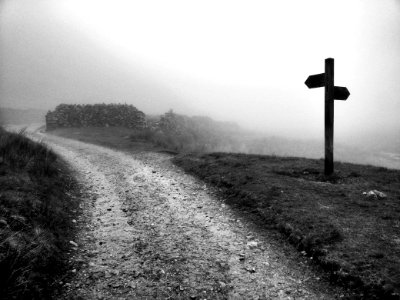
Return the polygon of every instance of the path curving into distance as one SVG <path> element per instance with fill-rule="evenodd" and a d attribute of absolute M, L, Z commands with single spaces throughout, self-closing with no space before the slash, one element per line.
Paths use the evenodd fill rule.
<path fill-rule="evenodd" d="M 169 154 L 151 153 L 130 154 L 98 146 L 45 134 L 34 133 L 72 166 L 79 181 L 84 195 L 82 202 L 83 213 L 77 223 L 79 234 L 76 241 L 77 247 L 71 244 L 71 270 L 67 280 L 59 283 L 65 289 L 61 299 L 333 299 L 338 298 L 338 292 L 327 284 L 319 281 L 300 255 L 293 251 L 286 255 L 278 243 L 265 232 L 257 231 L 214 195 L 213 190 L 200 181 L 185 173 L 171 163 Z"/>

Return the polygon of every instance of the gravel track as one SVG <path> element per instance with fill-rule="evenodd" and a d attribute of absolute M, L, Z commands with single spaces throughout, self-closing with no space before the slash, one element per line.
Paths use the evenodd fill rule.
<path fill-rule="evenodd" d="M 253 226 L 215 196 L 215 192 L 200 181 L 186 174 L 171 163 L 169 155 L 153 152 L 130 154 L 98 146 L 48 135 L 35 133 L 71 165 L 82 187 L 82 213 L 76 224 L 80 229 L 76 242 L 78 246 L 71 245 L 71 270 L 59 284 L 64 287 L 60 299 L 333 299 L 338 298 L 337 290 L 320 281 L 296 251 L 283 251 L 280 244 L 266 231 L 255 230 Z"/>

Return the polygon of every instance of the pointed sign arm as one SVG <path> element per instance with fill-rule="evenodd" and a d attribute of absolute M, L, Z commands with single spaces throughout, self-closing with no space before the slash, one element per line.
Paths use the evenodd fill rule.
<path fill-rule="evenodd" d="M 310 75 L 305 82 L 306 86 L 309 88 L 315 88 L 324 87 L 325 85 L 325 73 L 320 73 L 322 74 Z"/>
<path fill-rule="evenodd" d="M 349 98 L 350 93 L 346 87 L 335 86 L 334 89 L 334 99 L 337 100 L 347 100 L 348 96 Z"/>

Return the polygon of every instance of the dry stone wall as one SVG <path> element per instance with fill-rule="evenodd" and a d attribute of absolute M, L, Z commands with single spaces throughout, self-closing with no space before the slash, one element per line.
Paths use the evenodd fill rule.
<path fill-rule="evenodd" d="M 47 130 L 52 130 L 57 128 L 70 127 L 83 127 L 94 126 L 98 127 L 119 126 L 137 129 L 142 129 L 146 127 L 145 114 L 133 106 L 125 104 L 105 104 L 83 105 L 77 105 L 61 104 L 56 107 L 54 111 L 49 111 L 46 115 L 46 124 Z"/>

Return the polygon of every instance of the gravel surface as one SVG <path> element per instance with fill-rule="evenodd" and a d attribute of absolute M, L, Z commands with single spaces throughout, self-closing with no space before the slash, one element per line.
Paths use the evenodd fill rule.
<path fill-rule="evenodd" d="M 340 297 L 340 292 L 318 278 L 302 257 L 294 250 L 282 249 L 282 245 L 267 231 L 257 230 L 215 195 L 215 191 L 173 165 L 168 154 L 150 152 L 131 154 L 54 136 L 35 133 L 72 166 L 82 185 L 82 215 L 76 222 L 80 229 L 79 235 L 75 241 L 71 241 L 71 270 L 60 283 L 63 292 L 59 299 L 334 299 Z"/>

